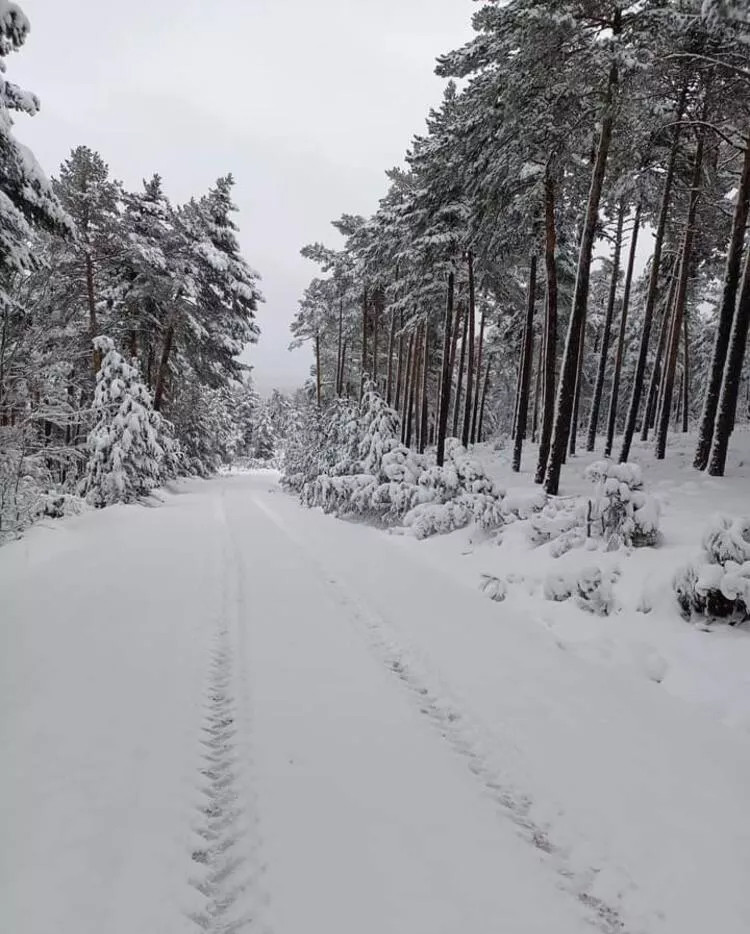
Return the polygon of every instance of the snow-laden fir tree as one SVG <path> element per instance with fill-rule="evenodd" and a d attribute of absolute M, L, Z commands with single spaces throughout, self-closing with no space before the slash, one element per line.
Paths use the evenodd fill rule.
<path fill-rule="evenodd" d="M 85 486 L 86 497 L 96 506 L 104 506 L 119 502 L 129 502 L 149 492 L 161 482 L 164 450 L 160 442 L 162 419 L 153 409 L 152 397 L 135 367 L 125 361 L 109 337 L 97 337 L 95 341 L 96 350 L 103 356 L 97 376 L 93 407 L 96 421 L 88 437 L 89 460 Z"/>

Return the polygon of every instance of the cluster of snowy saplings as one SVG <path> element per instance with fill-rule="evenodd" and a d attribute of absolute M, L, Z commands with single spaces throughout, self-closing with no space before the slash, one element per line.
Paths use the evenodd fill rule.
<path fill-rule="evenodd" d="M 153 407 L 151 393 L 142 380 L 138 369 L 127 362 L 118 351 L 110 337 L 95 337 L 94 346 L 103 359 L 97 373 L 93 408 L 95 421 L 88 437 L 88 461 L 86 474 L 81 485 L 81 492 L 91 505 L 98 507 L 129 502 L 145 495 L 180 472 L 182 454 L 172 435 L 170 425 Z"/>
<path fill-rule="evenodd" d="M 290 437 L 285 454 L 282 485 L 299 493 L 302 503 L 347 518 L 358 518 L 384 525 L 408 527 L 417 538 L 448 532 L 474 522 L 485 530 L 497 529 L 504 521 L 503 492 L 495 486 L 476 459 L 472 458 L 456 439 L 447 439 L 444 464 L 438 467 L 433 453 L 417 454 L 401 443 L 399 416 L 369 383 L 359 404 L 339 398 L 322 414 L 311 408 L 303 415 L 297 431 Z"/>
<path fill-rule="evenodd" d="M 702 539 L 703 554 L 702 558 L 683 567 L 674 577 L 673 585 L 682 614 L 688 620 L 699 618 L 710 621 L 720 619 L 735 626 L 750 619 L 750 517 L 716 517 Z"/>
<path fill-rule="evenodd" d="M 536 546 L 550 542 L 550 552 L 553 557 L 558 557 L 575 547 L 586 546 L 612 551 L 622 548 L 654 546 L 658 541 L 660 511 L 658 501 L 645 491 L 640 467 L 632 463 L 617 464 L 607 459 L 590 464 L 583 475 L 596 487 L 593 496 L 573 501 L 549 499 L 537 516 L 529 522 L 527 534 L 529 541 Z"/>

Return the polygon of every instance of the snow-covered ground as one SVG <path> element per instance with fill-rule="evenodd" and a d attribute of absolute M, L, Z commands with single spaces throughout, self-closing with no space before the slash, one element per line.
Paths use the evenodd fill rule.
<path fill-rule="evenodd" d="M 501 546 L 467 531 L 423 542 L 302 509 L 270 473 L 238 474 L 178 486 L 158 508 L 116 507 L 35 528 L 24 539 L 0 549 L 0 930 L 21 934 L 108 934 L 249 931 L 287 934 L 425 934 L 620 931 L 648 934 L 745 934 L 750 928 L 750 810 L 746 807 L 750 775 L 750 634 L 727 629 L 701 633 L 679 619 L 668 584 L 674 566 L 695 552 L 710 509 L 742 511 L 748 483 L 741 475 L 713 482 L 673 463 L 646 468 L 646 478 L 665 504 L 662 547 L 602 559 L 619 561 L 618 612 L 604 619 L 542 600 L 539 583 L 553 562 L 592 561 L 583 549 L 556 559 L 528 545 L 519 526 L 507 526 Z M 478 590 L 480 573 L 513 576 L 506 601 L 495 604 Z M 491 459 L 503 483 L 509 483 L 502 455 Z M 564 477 L 571 493 L 579 461 Z M 646 590 L 651 612 L 637 612 Z M 528 492 L 529 477 L 513 479 Z"/>

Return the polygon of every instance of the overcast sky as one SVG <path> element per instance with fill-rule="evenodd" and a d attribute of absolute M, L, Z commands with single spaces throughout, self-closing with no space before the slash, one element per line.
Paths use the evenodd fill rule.
<path fill-rule="evenodd" d="M 25 47 L 9 59 L 8 78 L 40 95 L 43 110 L 33 119 L 18 118 L 17 135 L 32 148 L 49 175 L 76 145 L 85 144 L 101 152 L 113 175 L 132 188 L 157 171 L 176 202 L 201 193 L 222 173 L 234 173 L 243 253 L 262 276 L 266 303 L 260 311 L 261 341 L 248 355 L 260 390 L 298 386 L 309 372 L 309 351 L 288 352 L 288 326 L 302 291 L 316 268 L 298 255 L 301 245 L 316 240 L 338 243 L 330 221 L 345 212 L 371 214 L 386 186 L 384 170 L 400 162 L 412 135 L 422 131 L 428 107 L 439 102 L 443 84 L 433 73 L 435 55 L 459 45 L 471 34 L 472 0 L 154 0 L 137 5 L 104 0 L 18 0 L 33 26 Z"/>

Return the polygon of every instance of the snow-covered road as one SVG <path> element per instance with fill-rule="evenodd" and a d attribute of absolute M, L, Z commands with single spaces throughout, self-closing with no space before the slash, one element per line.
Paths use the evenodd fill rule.
<path fill-rule="evenodd" d="M 750 756 L 743 738 L 646 681 L 636 683 L 566 652 L 550 633 L 466 588 L 413 541 L 303 510 L 268 474 L 249 474 L 184 485 L 158 509 L 116 507 L 37 530 L 0 552 L 0 930 L 21 934 L 165 934 L 194 931 L 287 934 L 437 934 L 607 931 L 744 934 L 750 927 L 747 875 L 750 867 Z"/>

